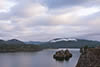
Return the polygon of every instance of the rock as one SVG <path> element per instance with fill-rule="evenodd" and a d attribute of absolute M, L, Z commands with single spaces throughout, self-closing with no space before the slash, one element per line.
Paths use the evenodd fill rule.
<path fill-rule="evenodd" d="M 65 50 L 65 60 L 69 60 L 70 57 L 72 57 L 72 54 L 67 50 Z"/>
<path fill-rule="evenodd" d="M 63 51 L 65 50 L 61 50 L 59 51 L 58 51 L 53 55 L 54 59 L 59 60 L 65 60 L 63 59 L 68 60 L 70 60 L 68 59 L 72 57 L 72 54 L 67 50 Z"/>

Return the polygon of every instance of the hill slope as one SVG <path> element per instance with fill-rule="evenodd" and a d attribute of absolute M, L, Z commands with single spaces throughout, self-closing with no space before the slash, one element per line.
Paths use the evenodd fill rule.
<path fill-rule="evenodd" d="M 13 40 L 3 41 L 5 40 L 0 40 L 0 52 L 12 52 L 25 51 L 35 51 L 43 49 L 38 45 L 26 44 L 25 43 L 21 41 L 16 39 L 11 39 Z"/>
<path fill-rule="evenodd" d="M 88 40 L 83 39 L 79 39 L 65 38 L 58 38 L 51 40 L 43 44 L 42 43 L 43 47 L 48 48 L 46 47 L 51 48 L 79 48 L 83 47 L 87 45 L 90 47 L 93 47 L 100 46 L 100 42 L 96 41 Z"/>

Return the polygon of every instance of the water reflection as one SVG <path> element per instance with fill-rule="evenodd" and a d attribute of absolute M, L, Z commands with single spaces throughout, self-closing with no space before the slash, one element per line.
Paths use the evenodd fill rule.
<path fill-rule="evenodd" d="M 68 61 L 57 61 L 52 58 L 53 54 L 58 50 L 56 49 L 47 49 L 49 50 L 45 50 L 38 52 L 37 52 L 33 53 L 35 52 L 31 53 L 33 52 L 27 53 L 0 53 L 0 67 L 67 67 L 65 66 L 70 67 L 75 67 L 76 64 L 78 60 L 80 54 L 79 51 L 75 50 L 70 50 L 73 55 L 73 57 Z"/>

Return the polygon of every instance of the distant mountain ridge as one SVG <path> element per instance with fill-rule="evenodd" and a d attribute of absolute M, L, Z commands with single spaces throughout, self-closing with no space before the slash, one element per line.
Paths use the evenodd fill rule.
<path fill-rule="evenodd" d="M 19 40 L 15 39 L 11 39 L 11 40 L 6 41 L 6 43 L 11 44 L 21 44 L 19 45 L 24 44 L 25 44 L 25 43 Z"/>
<path fill-rule="evenodd" d="M 38 45 L 29 44 L 25 44 L 25 43 L 19 40 L 15 39 L 10 39 L 12 40 L 3 41 L 5 40 L 0 40 L 0 52 L 18 52 L 22 51 L 20 52 L 24 51 L 26 52 L 29 51 L 33 51 L 31 52 L 41 50 L 43 49 Z"/>
<path fill-rule="evenodd" d="M 87 45 L 87 46 L 92 47 L 100 46 L 100 42 L 98 41 L 87 40 L 83 39 L 69 38 L 55 38 L 57 39 L 53 39 L 43 44 L 43 47 L 54 48 L 79 48 L 83 47 Z"/>
<path fill-rule="evenodd" d="M 87 45 L 87 46 L 92 47 L 100 46 L 100 42 L 99 41 L 95 41 L 83 39 L 69 38 L 55 38 L 57 39 L 53 39 L 46 42 L 35 41 L 23 42 L 19 40 L 15 39 L 7 40 L 9 41 L 0 40 L 0 45 L 39 45 L 40 47 L 47 48 L 79 48 L 83 47 Z"/>
<path fill-rule="evenodd" d="M 34 41 L 30 41 L 26 42 L 23 43 L 27 44 L 32 44 L 39 45 L 44 43 L 46 42 Z"/>
<path fill-rule="evenodd" d="M 6 40 L 8 41 L 2 40 L 0 40 L 0 45 L 25 45 L 25 43 L 19 40 L 15 39 L 10 39 L 12 40 Z"/>

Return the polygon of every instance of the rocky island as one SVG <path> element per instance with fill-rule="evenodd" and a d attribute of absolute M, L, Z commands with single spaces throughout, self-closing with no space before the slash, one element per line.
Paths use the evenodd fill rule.
<path fill-rule="evenodd" d="M 82 52 L 78 62 L 76 66 L 77 67 L 100 67 L 100 48 L 88 48 L 86 49 L 82 49 L 81 52 Z"/>
<path fill-rule="evenodd" d="M 61 50 L 59 51 L 58 51 L 53 55 L 54 59 L 59 60 L 70 60 L 68 59 L 72 57 L 72 54 L 67 50 L 63 51 L 65 50 Z"/>

